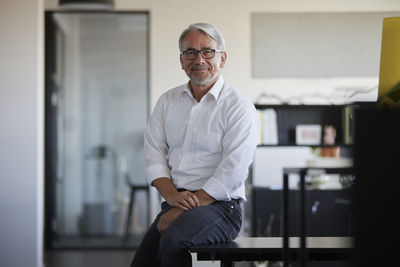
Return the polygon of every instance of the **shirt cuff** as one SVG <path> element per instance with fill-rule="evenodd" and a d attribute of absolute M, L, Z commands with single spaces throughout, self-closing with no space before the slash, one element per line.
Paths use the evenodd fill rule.
<path fill-rule="evenodd" d="M 153 165 L 146 168 L 146 179 L 149 184 L 152 185 L 152 183 L 155 179 L 159 178 L 164 177 L 170 178 L 170 169 L 166 166 L 162 164 L 155 164 L 157 165 Z"/>
<path fill-rule="evenodd" d="M 216 178 L 212 177 L 203 185 L 202 189 L 215 199 L 218 201 L 227 201 L 231 200 L 231 198 L 228 192 L 222 183 L 219 182 Z"/>

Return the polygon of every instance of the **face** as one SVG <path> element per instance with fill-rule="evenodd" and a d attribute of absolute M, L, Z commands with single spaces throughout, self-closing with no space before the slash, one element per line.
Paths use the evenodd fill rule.
<path fill-rule="evenodd" d="M 180 55 L 180 60 L 182 68 L 193 83 L 199 86 L 205 86 L 213 84 L 218 78 L 220 72 L 220 68 L 224 66 L 226 59 L 226 55 L 226 52 L 216 53 L 214 57 L 210 59 L 203 59 L 199 53 L 196 58 L 192 60 L 188 60 L 184 59 L 182 55 Z M 198 31 L 192 31 L 187 34 L 183 40 L 182 45 L 183 52 L 189 49 L 201 50 L 203 48 L 219 49 L 216 41 L 210 38 L 202 32 Z"/>

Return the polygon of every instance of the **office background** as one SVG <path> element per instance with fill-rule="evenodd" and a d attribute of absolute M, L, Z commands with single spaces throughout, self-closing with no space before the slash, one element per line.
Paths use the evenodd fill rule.
<path fill-rule="evenodd" d="M 0 123 L 1 127 L 0 140 L 0 266 L 42 266 L 43 256 L 44 154 L 44 18 L 44 10 L 57 9 L 57 1 L 31 0 L 1 0 L 0 5 L 0 34 L 1 38 L 0 53 Z M 251 78 L 251 13 L 262 12 L 317 12 L 393 12 L 400 11 L 400 3 L 396 0 L 333 0 L 325 1 L 309 0 L 265 1 L 261 0 L 243 1 L 236 0 L 204 1 L 200 2 L 181 0 L 170 1 L 160 0 L 116 0 L 115 10 L 136 11 L 150 11 L 150 84 L 151 108 L 163 91 L 187 80 L 180 68 L 178 58 L 177 39 L 183 27 L 193 22 L 204 21 L 214 24 L 223 32 L 227 42 L 228 62 L 222 73 L 227 81 L 253 101 L 267 88 L 269 92 L 285 98 L 293 95 L 313 93 L 330 94 L 333 88 L 343 85 L 365 88 L 377 84 L 377 77 L 340 77 L 327 79 L 295 78 Z"/>

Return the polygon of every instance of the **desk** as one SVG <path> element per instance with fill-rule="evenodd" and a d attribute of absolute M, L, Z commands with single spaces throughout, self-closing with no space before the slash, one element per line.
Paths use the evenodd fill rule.
<path fill-rule="evenodd" d="M 201 261 L 205 260 L 209 261 L 220 260 L 223 267 L 228 267 L 233 266 L 234 261 L 283 261 L 283 241 L 282 237 L 247 237 L 245 238 L 238 238 L 234 241 L 227 243 L 223 243 L 208 245 L 203 245 L 191 247 L 189 251 L 193 253 L 197 253 L 197 259 Z M 335 260 L 352 260 L 353 240 L 351 237 L 306 237 L 307 251 L 307 256 L 308 260 L 328 261 Z M 300 237 L 289 237 L 289 248 L 288 255 L 291 260 L 299 260 L 300 256 Z"/>

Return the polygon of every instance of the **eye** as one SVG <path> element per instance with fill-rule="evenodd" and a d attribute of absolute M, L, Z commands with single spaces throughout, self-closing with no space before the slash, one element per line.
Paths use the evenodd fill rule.
<path fill-rule="evenodd" d="M 195 54 L 195 51 L 191 50 L 187 51 L 185 51 L 184 54 L 188 56 L 191 56 Z"/>
<path fill-rule="evenodd" d="M 209 56 L 213 54 L 213 50 L 211 49 L 204 49 L 203 51 L 203 55 L 205 55 Z"/>

